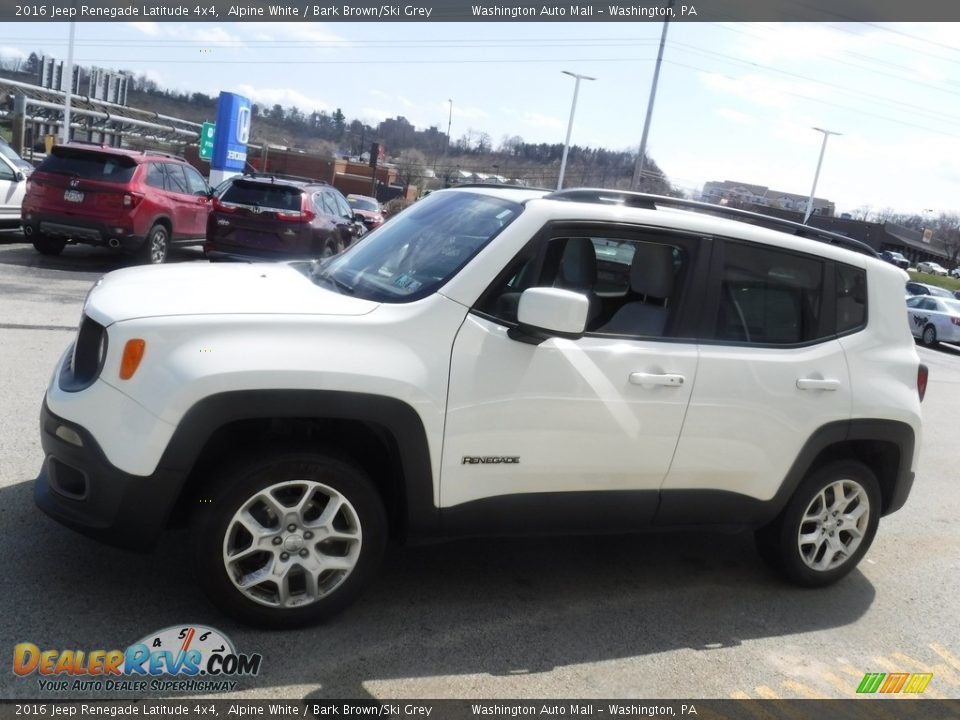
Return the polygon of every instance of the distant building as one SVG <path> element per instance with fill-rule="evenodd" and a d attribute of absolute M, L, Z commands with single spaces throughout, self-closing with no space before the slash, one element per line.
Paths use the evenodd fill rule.
<path fill-rule="evenodd" d="M 735 181 L 712 181 L 705 183 L 700 198 L 705 202 L 741 207 L 747 205 L 776 208 L 804 213 L 810 196 L 769 189 L 768 187 Z M 835 212 L 835 204 L 827 199 L 814 197 L 813 202 L 813 214 L 825 216 L 833 216 Z"/>

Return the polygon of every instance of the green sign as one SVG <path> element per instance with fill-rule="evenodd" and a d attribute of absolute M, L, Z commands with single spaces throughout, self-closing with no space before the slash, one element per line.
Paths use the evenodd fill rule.
<path fill-rule="evenodd" d="M 212 160 L 214 142 L 215 128 L 215 123 L 207 122 L 203 122 L 199 144 L 199 159 L 206 161 Z"/>

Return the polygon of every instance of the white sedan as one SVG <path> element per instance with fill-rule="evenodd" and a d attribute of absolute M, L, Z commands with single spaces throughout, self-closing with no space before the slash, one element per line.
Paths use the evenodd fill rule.
<path fill-rule="evenodd" d="M 917 271 L 934 275 L 944 276 L 948 275 L 948 271 L 936 262 L 922 262 L 917 265 Z"/>
<path fill-rule="evenodd" d="M 941 341 L 953 343 L 960 343 L 960 300 L 935 297 L 928 295 L 920 295 L 909 298 L 906 303 L 911 332 L 915 337 L 919 337 L 925 345 L 932 346 Z"/>

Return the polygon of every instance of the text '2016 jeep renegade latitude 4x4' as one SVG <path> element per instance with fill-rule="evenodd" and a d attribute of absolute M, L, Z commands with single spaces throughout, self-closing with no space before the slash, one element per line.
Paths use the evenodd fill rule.
<path fill-rule="evenodd" d="M 372 576 L 390 536 L 406 539 L 497 533 L 625 531 L 682 526 L 754 528 L 762 554 L 796 584 L 822 586 L 850 572 L 869 548 L 881 517 L 902 507 L 913 483 L 926 378 L 906 322 L 902 293 L 905 274 L 853 241 L 792 223 L 673 199 L 604 191 L 542 191 L 464 187 L 433 193 L 343 254 L 322 262 L 133 268 L 110 273 L 97 283 L 85 302 L 79 335 L 53 375 L 42 411 L 42 440 L 46 458 L 35 488 L 39 507 L 66 525 L 111 543 L 148 549 L 174 518 L 189 517 L 198 580 L 219 608 L 250 623 L 288 627 L 322 618 L 345 606 Z"/>

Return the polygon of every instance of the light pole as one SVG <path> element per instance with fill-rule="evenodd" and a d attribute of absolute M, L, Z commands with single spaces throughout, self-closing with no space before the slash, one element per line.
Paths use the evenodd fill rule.
<path fill-rule="evenodd" d="M 573 123 L 578 95 L 579 86 L 581 79 L 590 80 L 596 80 L 596 78 L 571 72 L 564 70 L 562 72 L 575 78 L 575 85 L 568 126 L 562 157 L 557 186 L 557 191 L 562 189 Z"/>
<path fill-rule="evenodd" d="M 452 114 L 453 100 L 448 98 L 449 108 L 448 120 L 447 139 L 447 149 L 449 149 L 451 139 L 450 135 L 452 122 Z"/>
<path fill-rule="evenodd" d="M 813 206 L 813 202 L 822 163 L 828 138 L 831 135 L 842 135 L 842 133 L 831 131 L 816 127 L 812 127 L 813 130 L 823 133 L 823 140 L 814 178 L 812 187 L 805 212 L 803 224 L 807 223 L 812 212 Z"/>
<path fill-rule="evenodd" d="M 61 139 L 64 144 L 70 142 L 71 104 L 73 85 L 72 81 L 73 77 L 73 65 L 75 33 L 75 23 L 71 20 L 69 29 L 68 54 L 66 67 L 64 71 L 65 84 L 64 120 L 61 135 Z"/>

